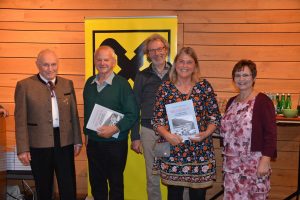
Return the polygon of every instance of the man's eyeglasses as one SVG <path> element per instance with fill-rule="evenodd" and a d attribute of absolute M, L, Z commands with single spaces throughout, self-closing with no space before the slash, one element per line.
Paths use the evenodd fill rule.
<path fill-rule="evenodd" d="M 242 77 L 246 79 L 253 76 L 251 75 L 253 74 L 236 74 L 235 73 L 234 78 L 241 78 Z"/>
<path fill-rule="evenodd" d="M 165 47 L 159 47 L 161 48 L 153 49 L 148 49 L 149 54 L 153 54 L 157 52 L 158 53 L 162 53 L 165 49 Z"/>

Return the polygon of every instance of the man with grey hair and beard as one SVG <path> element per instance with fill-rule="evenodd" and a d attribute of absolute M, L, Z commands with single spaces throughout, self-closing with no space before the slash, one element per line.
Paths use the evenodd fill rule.
<path fill-rule="evenodd" d="M 152 175 L 152 171 L 154 156 L 153 148 L 156 141 L 159 137 L 153 130 L 151 123 L 151 119 L 153 116 L 153 109 L 156 93 L 159 87 L 163 81 L 169 80 L 169 76 L 168 74 L 171 67 L 171 64 L 166 61 L 169 51 L 169 44 L 165 38 L 158 34 L 153 34 L 144 41 L 144 53 L 147 57 L 148 61 L 151 62 L 150 66 L 143 70 L 137 73 L 134 84 L 134 91 L 136 99 L 140 109 L 140 119 L 131 130 L 132 140 L 131 148 L 137 153 L 143 153 L 145 159 L 147 180 L 147 192 L 149 200 L 161 200 L 160 181 L 160 175 Z"/>

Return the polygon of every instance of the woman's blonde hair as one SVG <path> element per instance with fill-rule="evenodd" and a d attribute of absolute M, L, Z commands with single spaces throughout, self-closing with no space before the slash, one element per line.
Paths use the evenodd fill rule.
<path fill-rule="evenodd" d="M 174 62 L 169 74 L 170 80 L 171 81 L 174 83 L 176 83 L 178 79 L 178 75 L 176 71 L 176 64 L 180 56 L 184 54 L 188 55 L 194 60 L 195 64 L 195 68 L 191 78 L 192 82 L 197 83 L 195 82 L 201 81 L 200 68 L 197 56 L 193 48 L 189 47 L 184 47 L 180 49 L 180 50 L 177 54 L 174 60 Z"/>

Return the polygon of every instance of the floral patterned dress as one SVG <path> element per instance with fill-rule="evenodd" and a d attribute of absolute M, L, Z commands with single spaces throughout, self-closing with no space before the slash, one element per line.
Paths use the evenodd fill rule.
<path fill-rule="evenodd" d="M 262 177 L 257 177 L 256 173 L 258 165 L 262 155 L 261 152 L 251 152 L 250 147 L 251 146 L 252 120 L 253 109 L 255 101 L 255 96 L 254 98 L 245 103 L 241 103 L 234 100 L 225 113 L 221 122 L 221 135 L 224 139 L 223 144 L 224 144 L 223 153 L 224 159 L 223 163 L 224 179 L 224 200 L 257 200 L 266 199 L 270 188 L 270 174 Z"/>
<path fill-rule="evenodd" d="M 186 141 L 170 148 L 170 157 L 155 158 L 153 169 L 155 173 L 160 173 L 161 179 L 163 184 L 189 187 L 194 188 L 204 188 L 212 185 L 213 181 L 216 177 L 216 163 L 212 139 L 211 135 L 200 142 L 196 142 Z M 211 124 L 220 125 L 220 118 L 221 118 L 213 89 L 208 81 L 204 80 L 203 81 L 196 83 L 191 92 L 189 99 L 192 99 L 196 115 L 198 126 L 200 131 L 205 131 L 208 125 Z M 154 111 L 154 116 L 152 121 L 155 131 L 158 126 L 165 126 L 169 129 L 168 119 L 164 105 L 186 100 L 188 94 L 182 94 L 175 86 L 172 82 L 168 81 L 162 84 L 157 93 Z M 164 138 L 161 137 L 159 142 L 163 142 Z"/>

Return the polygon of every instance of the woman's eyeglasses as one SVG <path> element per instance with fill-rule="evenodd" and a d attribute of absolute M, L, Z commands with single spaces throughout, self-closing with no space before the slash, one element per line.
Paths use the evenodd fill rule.
<path fill-rule="evenodd" d="M 251 75 L 253 74 L 236 74 L 235 73 L 234 78 L 241 78 L 242 77 L 246 79 L 253 76 Z"/>

